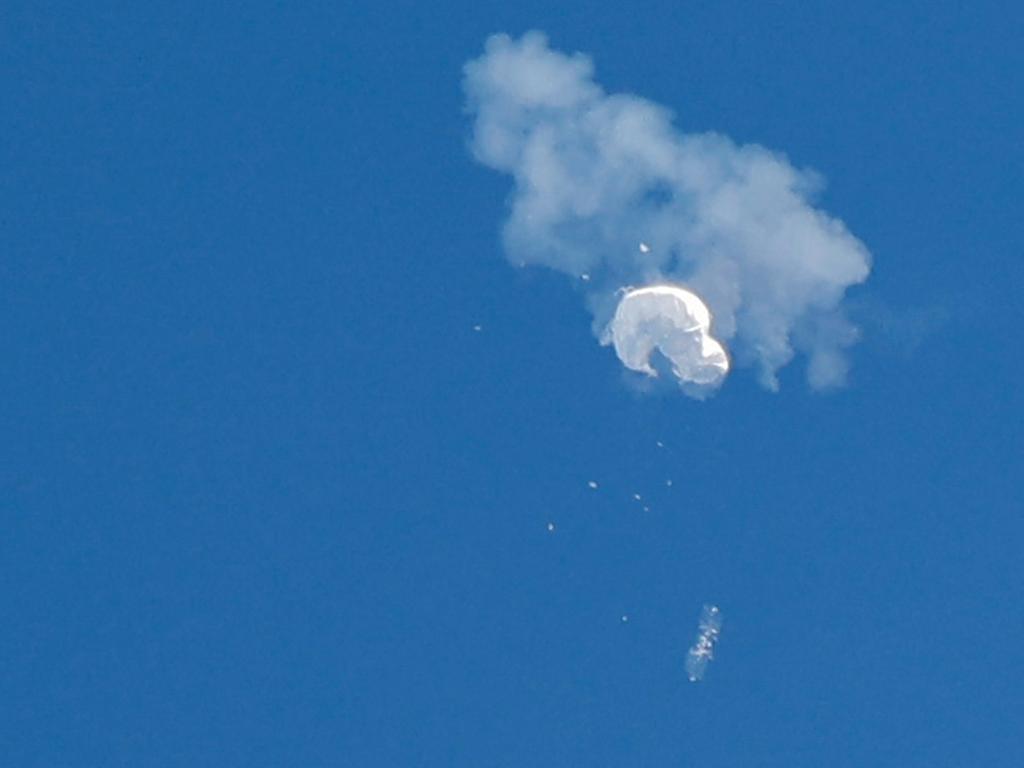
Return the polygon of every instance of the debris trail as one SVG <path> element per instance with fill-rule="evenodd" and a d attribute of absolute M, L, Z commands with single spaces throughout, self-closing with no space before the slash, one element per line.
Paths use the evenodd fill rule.
<path fill-rule="evenodd" d="M 721 629 L 721 612 L 717 606 L 704 605 L 699 622 L 698 634 L 693 645 L 688 651 L 685 665 L 688 677 L 691 682 L 697 682 L 702 679 L 708 664 L 713 658 L 714 647 L 718 640 Z"/>

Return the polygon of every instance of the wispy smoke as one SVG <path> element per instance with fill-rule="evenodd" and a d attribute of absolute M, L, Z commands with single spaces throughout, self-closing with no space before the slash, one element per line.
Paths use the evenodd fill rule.
<path fill-rule="evenodd" d="M 842 384 L 847 373 L 846 349 L 857 340 L 856 328 L 846 319 L 840 306 L 846 289 L 867 279 L 870 257 L 865 247 L 838 221 L 812 206 L 811 200 L 821 181 L 815 174 L 793 168 L 784 157 L 757 145 L 739 146 L 720 134 L 680 134 L 666 109 L 636 96 L 606 94 L 594 81 L 590 58 L 551 51 L 543 34 L 532 32 L 517 40 L 501 34 L 487 39 L 484 55 L 466 64 L 464 87 L 475 120 L 472 149 L 479 162 L 514 176 L 515 190 L 503 235 L 506 252 L 513 263 L 546 265 L 582 279 L 598 336 L 603 336 L 617 306 L 616 290 L 625 285 L 676 284 L 698 295 L 712 312 L 714 336 L 730 345 L 735 363 L 757 366 L 764 386 L 777 389 L 777 371 L 799 351 L 809 356 L 807 375 L 811 387 L 826 388 Z"/>

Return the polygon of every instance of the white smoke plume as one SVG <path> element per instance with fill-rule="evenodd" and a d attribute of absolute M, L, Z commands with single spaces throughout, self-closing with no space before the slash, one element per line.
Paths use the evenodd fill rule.
<path fill-rule="evenodd" d="M 811 205 L 820 184 L 818 175 L 792 167 L 785 157 L 756 145 L 738 145 L 720 134 L 683 134 L 674 127 L 668 109 L 629 94 L 607 94 L 594 82 L 592 60 L 581 54 L 566 55 L 550 49 L 543 33 L 530 32 L 518 40 L 500 34 L 488 38 L 483 56 L 466 63 L 464 84 L 468 108 L 475 118 L 471 150 L 480 163 L 513 176 L 515 187 L 502 241 L 513 263 L 545 265 L 578 278 L 593 313 L 595 333 L 607 343 L 614 343 L 613 319 L 621 286 L 682 286 L 711 310 L 714 337 L 729 345 L 735 363 L 756 366 L 765 387 L 777 389 L 777 373 L 798 351 L 808 356 L 807 379 L 818 390 L 843 384 L 847 371 L 846 349 L 857 340 L 857 330 L 845 317 L 841 305 L 846 289 L 867 279 L 871 256 L 842 223 Z M 672 358 L 656 340 L 653 345 Z"/>

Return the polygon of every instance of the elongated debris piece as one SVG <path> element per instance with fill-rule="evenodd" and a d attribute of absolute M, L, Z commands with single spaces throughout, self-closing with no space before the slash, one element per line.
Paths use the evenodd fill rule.
<path fill-rule="evenodd" d="M 704 605 L 700 616 L 698 632 L 695 642 L 688 651 L 685 665 L 688 677 L 691 682 L 697 682 L 702 679 L 708 664 L 713 658 L 714 648 L 720 635 L 722 619 L 719 607 L 712 605 Z"/>

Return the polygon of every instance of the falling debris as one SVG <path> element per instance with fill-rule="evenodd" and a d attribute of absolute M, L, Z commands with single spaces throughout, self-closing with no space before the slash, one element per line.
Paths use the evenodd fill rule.
<path fill-rule="evenodd" d="M 642 496 L 638 493 L 634 493 L 633 495 L 633 499 L 637 501 L 641 501 L 642 500 Z"/>
<path fill-rule="evenodd" d="M 592 481 L 588 481 L 588 484 L 589 488 L 593 489 L 597 489 L 599 484 L 595 481 L 591 480 Z"/>
<path fill-rule="evenodd" d="M 483 330 L 483 329 L 482 325 L 478 324 L 473 326 L 473 330 L 477 332 L 479 332 Z"/>
<path fill-rule="evenodd" d="M 671 487 L 673 485 L 673 481 L 671 479 L 667 479 L 665 482 L 665 483 L 667 487 Z"/>
<path fill-rule="evenodd" d="M 623 616 L 622 614 L 621 621 L 623 623 L 627 623 L 628 621 L 628 616 L 624 614 Z"/>
<path fill-rule="evenodd" d="M 643 511 L 645 512 L 649 512 L 650 510 L 649 506 L 643 506 Z"/>
<path fill-rule="evenodd" d="M 642 242 L 640 242 L 639 247 L 640 252 L 645 254 L 650 252 L 650 248 L 646 243 Z"/>
<path fill-rule="evenodd" d="M 659 448 L 664 448 L 664 444 L 662 441 L 658 440 L 657 442 L 656 440 L 656 446 Z"/>
<path fill-rule="evenodd" d="M 552 533 L 555 529 L 555 525 L 552 521 L 547 524 L 547 530 Z"/>
<path fill-rule="evenodd" d="M 585 282 L 589 282 L 590 281 L 590 277 L 589 273 L 583 273 L 580 275 L 580 279 Z"/>
<path fill-rule="evenodd" d="M 699 622 L 699 631 L 693 646 L 688 651 L 685 665 L 688 677 L 691 682 L 696 682 L 702 679 L 708 664 L 713 658 L 714 647 L 718 640 L 721 628 L 721 613 L 717 606 L 704 605 Z"/>

